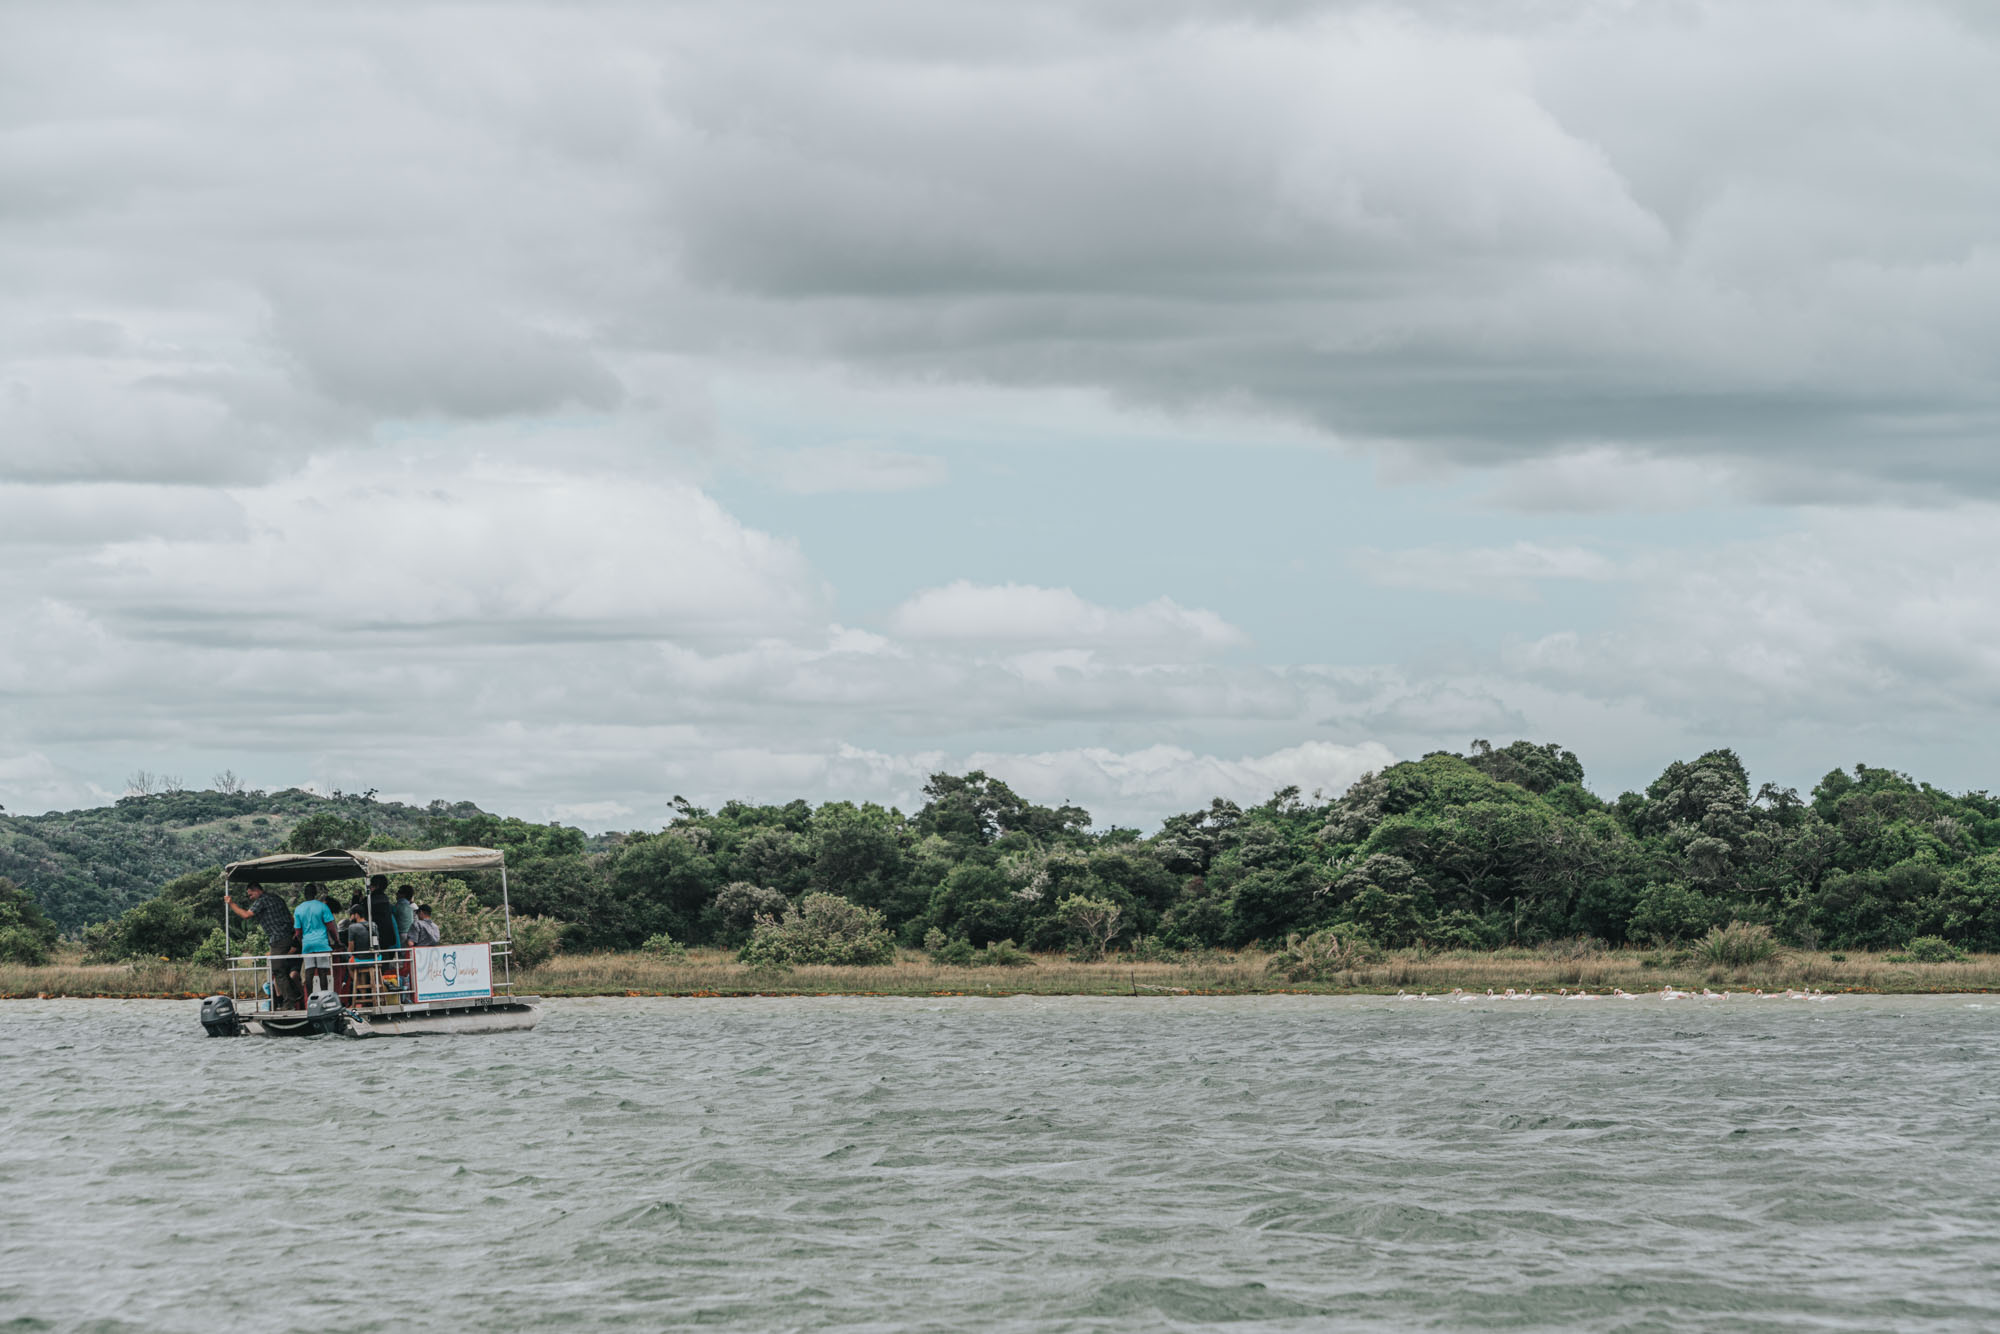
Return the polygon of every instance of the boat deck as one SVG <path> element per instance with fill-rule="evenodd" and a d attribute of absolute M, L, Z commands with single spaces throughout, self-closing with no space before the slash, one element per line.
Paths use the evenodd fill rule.
<path fill-rule="evenodd" d="M 518 1005 L 539 1005 L 541 996 L 502 994 L 490 997 L 440 999 L 426 1002 L 349 1005 L 351 1011 L 363 1016 L 407 1017 L 496 1008 Z M 304 1019 L 305 1011 L 301 1009 L 272 1010 L 243 1011 L 244 1019 Z"/>

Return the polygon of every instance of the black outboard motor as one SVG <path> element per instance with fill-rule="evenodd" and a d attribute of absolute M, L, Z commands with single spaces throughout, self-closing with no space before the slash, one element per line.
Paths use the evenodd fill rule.
<path fill-rule="evenodd" d="M 345 1007 L 338 994 L 328 989 L 313 994 L 306 1007 L 306 1017 L 311 1028 L 316 1032 L 323 1035 L 341 1034 L 344 1030 L 345 1020 Z"/>
<path fill-rule="evenodd" d="M 225 995 L 214 995 L 203 999 L 199 1019 L 209 1037 L 231 1037 L 243 1035 L 245 1029 L 244 1024 L 238 1015 L 231 998 Z"/>

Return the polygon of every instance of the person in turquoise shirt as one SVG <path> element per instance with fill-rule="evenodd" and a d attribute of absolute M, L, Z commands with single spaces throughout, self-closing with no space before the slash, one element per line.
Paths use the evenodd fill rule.
<path fill-rule="evenodd" d="M 314 989 L 310 975 L 316 970 L 327 974 L 325 986 L 331 987 L 331 964 L 333 947 L 329 931 L 336 918 L 325 900 L 331 890 L 321 886 L 316 896 L 309 894 L 294 912 L 294 924 L 301 934 L 300 948 L 303 955 L 300 978 L 303 991 L 309 997 Z"/>

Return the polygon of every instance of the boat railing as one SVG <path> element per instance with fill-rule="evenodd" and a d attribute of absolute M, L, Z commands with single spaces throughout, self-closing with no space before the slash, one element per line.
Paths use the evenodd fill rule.
<path fill-rule="evenodd" d="M 241 1006 L 247 1002 L 253 1006 L 252 1012 L 271 1012 L 280 1000 L 270 987 L 272 959 L 300 964 L 300 988 L 310 980 L 317 991 L 330 985 L 351 1008 L 363 1009 L 416 1003 L 421 997 L 412 977 L 417 951 L 487 946 L 491 963 L 490 995 L 495 998 L 511 996 L 515 986 L 511 973 L 513 951 L 509 940 L 433 946 L 268 955 L 232 955 L 226 960 L 231 1000 Z"/>

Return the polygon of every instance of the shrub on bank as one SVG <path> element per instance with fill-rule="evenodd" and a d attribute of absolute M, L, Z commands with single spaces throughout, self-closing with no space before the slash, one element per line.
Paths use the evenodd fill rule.
<path fill-rule="evenodd" d="M 684 963 L 688 957 L 687 948 L 682 944 L 674 940 L 670 933 L 660 932 L 646 939 L 641 946 L 641 952 L 657 960 L 672 963 Z"/>
<path fill-rule="evenodd" d="M 750 941 L 741 948 L 739 959 L 754 966 L 782 967 L 808 965 L 864 966 L 894 963 L 896 944 L 882 913 L 829 893 L 810 893 L 780 918 L 767 915 L 757 918 Z"/>
<path fill-rule="evenodd" d="M 1699 943 L 1696 952 L 1701 961 L 1713 966 L 1728 967 L 1746 967 L 1766 961 L 1777 954 L 1779 945 L 1770 928 L 1764 925 L 1732 921 L 1727 926 L 1713 927 Z"/>
<path fill-rule="evenodd" d="M 117 918 L 91 926 L 83 933 L 88 959 L 94 962 L 116 962 L 136 958 L 190 959 L 217 928 L 215 918 L 197 917 L 189 904 L 163 896 L 135 906 Z"/>
<path fill-rule="evenodd" d="M 949 937 L 941 928 L 933 927 L 926 932 L 923 941 L 923 949 L 932 963 L 941 966 L 969 966 L 975 963 L 975 950 L 970 941 L 962 937 Z"/>
<path fill-rule="evenodd" d="M 1267 961 L 1268 970 L 1294 982 L 1322 981 L 1335 974 L 1351 970 L 1378 961 L 1382 952 L 1365 939 L 1356 935 L 1342 935 L 1332 927 L 1307 934 L 1294 932 L 1287 936 L 1284 948 Z"/>
<path fill-rule="evenodd" d="M 1967 957 L 1966 953 L 1941 937 L 1933 936 L 1919 936 L 1908 942 L 1904 955 L 1909 961 L 1925 963 L 1963 962 Z"/>
<path fill-rule="evenodd" d="M 974 963 L 982 966 L 1015 967 L 1033 966 L 1034 962 L 1032 955 L 1027 951 L 1018 947 L 1012 939 L 991 942 L 976 954 Z"/>

